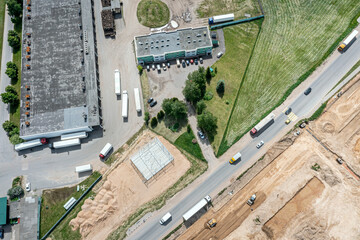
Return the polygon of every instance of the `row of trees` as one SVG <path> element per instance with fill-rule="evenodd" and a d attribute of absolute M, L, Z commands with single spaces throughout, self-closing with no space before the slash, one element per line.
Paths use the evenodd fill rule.
<path fill-rule="evenodd" d="M 8 9 L 8 13 L 11 18 L 11 20 L 13 23 L 17 23 L 21 22 L 22 18 L 22 14 L 23 2 L 22 0 L 6 0 L 6 2 Z"/>

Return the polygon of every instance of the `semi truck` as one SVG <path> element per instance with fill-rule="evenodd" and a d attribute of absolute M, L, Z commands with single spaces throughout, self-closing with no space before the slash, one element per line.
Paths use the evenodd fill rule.
<path fill-rule="evenodd" d="M 73 139 L 79 138 L 80 139 L 86 138 L 88 137 L 88 133 L 86 132 L 76 132 L 78 133 L 74 133 L 61 135 L 61 141 Z"/>
<path fill-rule="evenodd" d="M 114 75 L 115 73 L 115 94 L 119 96 L 121 95 L 121 84 L 120 73 L 118 69 L 116 69 Z"/>
<path fill-rule="evenodd" d="M 140 95 L 139 90 L 138 88 L 134 88 L 134 94 L 135 100 L 136 110 L 137 112 L 141 112 L 141 108 Z"/>
<path fill-rule="evenodd" d="M 123 118 L 127 118 L 128 116 L 128 93 L 125 89 L 122 94 L 122 116 Z"/>
<path fill-rule="evenodd" d="M 61 141 L 54 142 L 52 145 L 52 148 L 56 149 L 69 147 L 74 146 L 80 145 L 81 143 L 79 138 L 75 138 L 77 139 L 72 139 Z"/>
<path fill-rule="evenodd" d="M 24 150 L 39 146 L 43 145 L 48 143 L 48 140 L 45 138 L 41 138 L 43 139 L 37 139 L 25 142 L 18 144 L 15 145 L 15 150 L 18 151 Z"/>
<path fill-rule="evenodd" d="M 195 205 L 190 209 L 183 215 L 183 220 L 186 221 L 188 220 L 200 210 L 206 206 L 207 204 L 211 202 L 211 197 L 208 195 L 202 199 Z"/>
<path fill-rule="evenodd" d="M 271 113 L 270 114 L 256 125 L 250 132 L 251 135 L 255 135 L 258 132 L 263 128 L 274 121 L 275 117 L 275 114 Z"/>
<path fill-rule="evenodd" d="M 233 21 L 234 19 L 234 14 L 232 13 L 230 14 L 220 15 L 211 17 L 208 19 L 209 25 L 213 24 L 218 23 L 229 21 Z"/>
<path fill-rule="evenodd" d="M 241 158 L 241 153 L 239 152 L 237 153 L 229 160 L 230 164 L 231 164 L 237 161 Z"/>
<path fill-rule="evenodd" d="M 358 32 L 357 30 L 353 30 L 353 31 L 343 42 L 338 48 L 338 51 L 343 52 L 341 51 L 345 51 L 356 39 L 356 35 L 357 37 Z"/>

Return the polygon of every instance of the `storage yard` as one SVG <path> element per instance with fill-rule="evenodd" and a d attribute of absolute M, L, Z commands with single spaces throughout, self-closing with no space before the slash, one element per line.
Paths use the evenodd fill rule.
<path fill-rule="evenodd" d="M 264 158 L 239 180 L 230 185 L 224 192 L 213 201 L 214 207 L 207 212 L 184 233 L 178 239 L 326 239 L 356 239 L 360 233 L 357 225 L 360 220 L 359 206 L 360 202 L 360 184 L 358 176 L 360 131 L 359 119 L 360 107 L 360 74 L 356 83 L 339 98 L 333 99 L 328 103 L 328 107 L 320 118 L 301 130 L 299 136 L 290 133 L 272 147 L 266 154 Z M 217 225 L 211 230 L 204 224 L 214 217 L 217 221 Z M 255 192 L 257 196 L 254 205 L 250 206 L 245 203 Z M 344 161 L 342 165 L 335 160 L 339 157 Z M 320 139 L 321 143 L 316 140 Z"/>

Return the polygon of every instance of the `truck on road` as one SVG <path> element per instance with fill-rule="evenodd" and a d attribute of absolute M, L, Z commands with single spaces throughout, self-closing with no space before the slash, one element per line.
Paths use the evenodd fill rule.
<path fill-rule="evenodd" d="M 141 112 L 141 108 L 140 95 L 139 90 L 138 88 L 134 88 L 134 94 L 135 100 L 136 110 L 137 112 Z"/>
<path fill-rule="evenodd" d="M 241 153 L 239 152 L 237 153 L 229 160 L 230 164 L 231 164 L 237 161 L 241 158 Z"/>
<path fill-rule="evenodd" d="M 356 35 L 357 37 L 358 32 L 357 30 L 353 30 L 353 31 L 344 41 L 338 48 L 338 51 L 343 52 L 341 51 L 345 51 L 356 39 Z"/>
<path fill-rule="evenodd" d="M 122 94 L 122 116 L 123 118 L 127 118 L 128 116 L 128 93 L 125 89 Z"/>
<path fill-rule="evenodd" d="M 229 21 L 233 21 L 234 19 L 234 14 L 232 13 L 230 14 L 220 15 L 211 17 L 208 19 L 209 25 L 213 24 L 218 23 Z"/>
<path fill-rule="evenodd" d="M 207 204 L 211 202 L 211 197 L 208 195 L 206 196 L 190 209 L 183 215 L 183 220 L 186 221 L 188 220 L 200 210 L 206 206 Z"/>
<path fill-rule="evenodd" d="M 43 139 L 37 139 L 25 142 L 18 144 L 15 145 L 15 150 L 18 151 L 24 150 L 39 146 L 43 145 L 48 143 L 48 140 L 45 138 L 41 138 Z"/>
<path fill-rule="evenodd" d="M 115 78 L 115 94 L 119 96 L 121 95 L 121 84 L 120 73 L 118 69 L 116 69 L 114 75 L 115 75 L 114 80 Z"/>
<path fill-rule="evenodd" d="M 274 122 L 275 116 L 275 114 L 271 113 L 270 114 L 256 125 L 250 132 L 251 135 L 254 135 L 258 132 L 263 128 L 269 124 L 273 122 Z"/>

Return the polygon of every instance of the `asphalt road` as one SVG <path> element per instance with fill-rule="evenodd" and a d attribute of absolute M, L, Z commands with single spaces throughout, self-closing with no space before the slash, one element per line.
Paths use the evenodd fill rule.
<path fill-rule="evenodd" d="M 170 208 L 166 206 L 157 214 L 150 218 L 140 227 L 127 238 L 130 239 L 160 239 L 181 223 L 183 214 L 205 196 L 212 193 L 216 189 L 224 182 L 229 180 L 243 165 L 257 154 L 259 150 L 256 148 L 256 144 L 262 140 L 265 142 L 265 145 L 278 135 L 287 129 L 289 130 L 293 127 L 284 123 L 287 117 L 283 112 L 274 120 L 276 121 L 257 137 L 250 142 L 241 150 L 242 156 L 242 160 L 236 165 L 231 165 L 227 162 L 220 165 L 219 168 L 210 175 L 190 193 L 176 204 Z M 320 76 L 310 85 L 312 89 L 311 93 L 306 97 L 302 92 L 291 105 L 292 111 L 301 119 L 316 110 L 325 99 L 323 99 L 327 94 L 336 84 L 351 68 L 360 58 L 360 38 L 344 53 L 339 56 L 334 62 L 324 69 Z M 160 225 L 158 221 L 166 212 L 172 213 L 172 221 L 165 225 Z"/>

